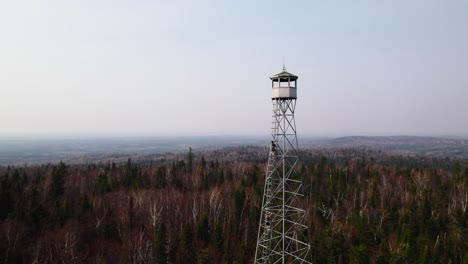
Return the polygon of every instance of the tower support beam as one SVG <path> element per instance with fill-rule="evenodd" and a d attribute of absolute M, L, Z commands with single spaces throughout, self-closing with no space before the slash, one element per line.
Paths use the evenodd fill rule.
<path fill-rule="evenodd" d="M 284 71 L 272 77 L 273 82 L 273 109 L 271 139 L 262 204 L 255 257 L 254 263 L 310 263 L 310 246 L 307 241 L 306 211 L 301 208 L 300 199 L 302 195 L 302 181 L 296 178 L 295 167 L 299 159 L 298 150 L 298 145 L 294 113 L 296 104 L 296 87 L 291 87 L 291 80 L 296 82 L 297 77 Z M 289 88 L 294 88 L 294 97 L 282 98 L 281 94 L 291 94 L 288 90 L 278 94 L 274 89 L 289 89 L 279 84 L 286 81 Z M 278 87 L 274 87 L 274 81 L 278 82 Z"/>

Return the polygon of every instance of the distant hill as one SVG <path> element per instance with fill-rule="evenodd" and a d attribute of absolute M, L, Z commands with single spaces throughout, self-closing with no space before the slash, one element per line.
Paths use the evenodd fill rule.
<path fill-rule="evenodd" d="M 61 160 L 73 163 L 86 163 L 101 160 L 111 160 L 115 159 L 124 160 L 130 156 L 135 157 L 161 154 L 170 152 L 175 153 L 186 152 L 190 146 L 195 151 L 206 151 L 239 146 L 256 146 L 267 147 L 270 139 L 266 137 L 207 137 L 174 137 L 120 138 L 82 139 L 18 139 L 12 140 L 0 139 L 0 165 L 17 165 L 26 164 L 55 163 Z M 332 138 L 299 137 L 300 149 L 313 149 L 367 148 L 392 154 L 415 156 L 462 158 L 468 158 L 468 139 L 460 138 L 450 138 L 407 136 L 387 136 L 383 137 L 363 136 L 356 136 Z"/>
<path fill-rule="evenodd" d="M 468 157 L 468 139 L 458 138 L 421 137 L 419 136 L 384 136 L 380 137 L 368 136 L 350 136 L 348 137 L 344 137 L 313 140 L 309 139 L 303 140 L 303 147 L 310 148 L 340 148 L 361 147 L 365 147 L 394 154 L 427 156 L 434 157 Z"/>
<path fill-rule="evenodd" d="M 196 137 L 143 137 L 87 138 L 36 139 L 0 139 L 0 165 L 16 165 L 50 163 L 57 163 L 62 160 L 68 163 L 86 163 L 100 160 L 117 158 L 126 160 L 128 156 L 148 155 L 185 152 L 191 147 L 196 151 L 220 149 L 220 148 L 244 145 L 250 145 L 259 146 L 263 144 L 268 144 L 268 140 L 263 138 L 255 137 L 202 136 Z"/>

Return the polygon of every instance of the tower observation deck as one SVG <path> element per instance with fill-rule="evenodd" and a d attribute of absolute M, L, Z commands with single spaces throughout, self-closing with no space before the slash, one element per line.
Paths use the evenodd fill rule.
<path fill-rule="evenodd" d="M 308 228 L 306 224 L 306 211 L 301 206 L 299 198 L 303 196 L 302 191 L 302 181 L 296 177 L 295 167 L 299 160 L 297 135 L 294 115 L 297 96 L 297 76 L 287 72 L 283 65 L 283 71 L 270 77 L 272 84 L 272 99 L 273 110 L 271 134 L 271 142 L 268 159 L 258 234 L 254 263 L 310 263 L 310 246 L 308 242 Z"/>
<path fill-rule="evenodd" d="M 284 67 L 282 72 L 272 76 L 270 78 L 272 81 L 272 99 L 297 99 L 297 82 L 298 76 L 292 74 L 286 71 Z"/>

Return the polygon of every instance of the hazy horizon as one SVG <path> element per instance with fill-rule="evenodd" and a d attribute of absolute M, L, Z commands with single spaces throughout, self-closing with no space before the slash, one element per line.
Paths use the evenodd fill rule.
<path fill-rule="evenodd" d="M 468 1 L 357 1 L 340 3 L 299 1 L 287 5 L 279 1 L 241 1 L 222 3 L 215 1 L 141 1 L 137 3 L 124 1 L 94 1 L 64 2 L 52 1 L 9 1 L 0 3 L 0 59 L 0 137 L 40 137 L 213 136 L 225 135 L 248 136 L 269 136 L 271 120 L 271 84 L 268 76 L 281 72 L 283 55 L 287 70 L 299 76 L 296 120 L 299 138 L 314 135 L 346 136 L 351 135 L 376 136 L 400 135 L 431 136 L 468 136 L 468 16 Z"/>
<path fill-rule="evenodd" d="M 0 135 L 0 140 L 51 140 L 55 139 L 60 140 L 72 140 L 76 139 L 81 140 L 101 140 L 113 139 L 111 140 L 120 139 L 162 139 L 166 138 L 170 139 L 197 138 L 247 138 L 251 139 L 256 138 L 270 138 L 271 136 L 268 132 L 261 134 L 179 134 L 119 134 L 50 134 L 39 134 L 7 135 L 9 134 Z M 305 134 L 299 133 L 298 136 L 299 142 L 301 138 L 306 139 L 311 139 L 318 138 L 316 139 L 327 138 L 331 139 L 335 138 L 356 137 L 414 137 L 437 138 L 457 138 L 468 139 L 468 135 L 446 134 L 384 134 L 386 133 L 378 134 Z"/>

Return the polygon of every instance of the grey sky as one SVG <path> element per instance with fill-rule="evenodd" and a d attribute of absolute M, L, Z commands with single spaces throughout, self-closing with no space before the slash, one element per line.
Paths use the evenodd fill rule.
<path fill-rule="evenodd" d="M 299 76 L 298 86 L 297 127 L 301 135 L 381 135 L 404 134 L 431 135 L 468 135 L 468 1 L 292 1 L 219 1 L 14 1 L 0 2 L 0 135 L 225 135 L 261 135 L 269 133 L 271 109 L 269 76 L 279 72 L 284 54 L 287 70 Z"/>

